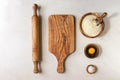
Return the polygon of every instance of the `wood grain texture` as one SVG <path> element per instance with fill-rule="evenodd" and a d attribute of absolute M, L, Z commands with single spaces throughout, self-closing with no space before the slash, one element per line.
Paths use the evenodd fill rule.
<path fill-rule="evenodd" d="M 36 73 L 40 72 L 39 71 L 38 67 L 40 60 L 40 41 L 39 28 L 39 17 L 37 15 L 37 6 L 38 5 L 34 4 L 33 9 L 34 15 L 33 13 L 32 20 L 32 59 L 34 64 L 34 68 L 33 72 Z"/>
<path fill-rule="evenodd" d="M 74 17 L 70 15 L 52 15 L 50 16 L 49 17 L 49 51 L 56 56 L 58 62 L 58 66 L 57 70 L 59 73 L 63 73 L 64 71 L 64 61 L 68 55 L 72 53 L 74 50 L 74 24 L 75 26 L 74 21 Z"/>

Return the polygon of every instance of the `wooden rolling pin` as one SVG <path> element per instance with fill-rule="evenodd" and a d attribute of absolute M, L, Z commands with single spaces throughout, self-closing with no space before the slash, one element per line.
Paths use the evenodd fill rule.
<path fill-rule="evenodd" d="M 34 72 L 35 73 L 39 73 L 40 69 L 39 71 L 40 56 L 40 41 L 39 28 L 40 27 L 39 22 L 39 17 L 37 15 L 37 11 L 38 7 L 37 4 L 34 4 L 33 9 L 32 23 L 32 58 L 34 65 L 33 73 Z"/>

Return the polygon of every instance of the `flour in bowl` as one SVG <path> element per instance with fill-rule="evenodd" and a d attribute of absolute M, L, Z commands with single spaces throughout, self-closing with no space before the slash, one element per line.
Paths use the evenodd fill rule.
<path fill-rule="evenodd" d="M 82 22 L 82 29 L 85 34 L 92 37 L 97 35 L 101 32 L 102 28 L 102 24 L 97 25 L 97 24 L 96 20 L 95 22 L 96 16 L 92 15 L 89 15 L 85 17 Z"/>

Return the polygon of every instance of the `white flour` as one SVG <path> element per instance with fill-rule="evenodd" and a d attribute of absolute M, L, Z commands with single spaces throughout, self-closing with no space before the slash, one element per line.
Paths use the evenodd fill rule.
<path fill-rule="evenodd" d="M 99 34 L 102 28 L 102 25 L 101 24 L 97 26 L 97 24 L 95 20 L 96 18 L 97 17 L 93 15 L 89 15 L 85 17 L 82 22 L 82 28 L 85 34 L 89 36 L 95 36 Z"/>

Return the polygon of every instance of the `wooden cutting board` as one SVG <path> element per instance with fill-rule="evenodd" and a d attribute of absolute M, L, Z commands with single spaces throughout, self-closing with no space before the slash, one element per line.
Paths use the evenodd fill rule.
<path fill-rule="evenodd" d="M 50 16 L 49 17 L 49 21 L 48 19 L 49 25 L 49 50 L 52 54 L 56 56 L 58 62 L 58 66 L 57 70 L 59 73 L 63 73 L 64 71 L 64 62 L 67 56 L 73 52 L 74 50 L 74 30 L 75 32 L 74 28 L 75 24 L 74 21 L 74 17 L 70 15 L 52 15 Z"/>

